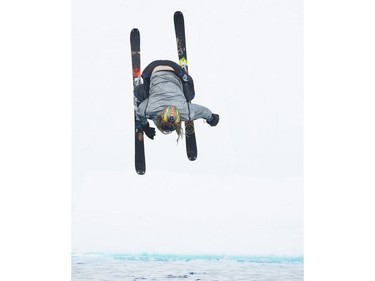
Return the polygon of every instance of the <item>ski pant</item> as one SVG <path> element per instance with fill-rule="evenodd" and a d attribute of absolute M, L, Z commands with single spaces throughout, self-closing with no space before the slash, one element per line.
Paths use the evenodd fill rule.
<path fill-rule="evenodd" d="M 194 84 L 192 77 L 188 74 L 176 63 L 172 61 L 166 60 L 157 60 L 150 63 L 143 71 L 142 76 L 144 84 L 139 85 L 135 87 L 134 92 L 134 96 L 138 99 L 139 103 L 148 98 L 149 92 L 150 79 L 154 68 L 161 65 L 164 65 L 172 67 L 176 76 L 180 78 L 182 82 L 183 90 L 186 100 L 189 102 L 194 99 L 195 95 Z"/>

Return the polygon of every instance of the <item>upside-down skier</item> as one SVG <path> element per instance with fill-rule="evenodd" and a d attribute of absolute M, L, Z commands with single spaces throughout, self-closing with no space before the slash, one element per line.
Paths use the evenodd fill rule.
<path fill-rule="evenodd" d="M 182 67 L 173 61 L 165 60 L 156 60 L 149 64 L 142 73 L 143 84 L 138 85 L 134 90 L 134 94 L 137 105 L 136 113 L 139 118 L 141 127 L 144 132 L 150 139 L 154 139 L 156 129 L 150 126 L 148 119 L 152 120 L 157 128 L 164 134 L 168 134 L 176 130 L 178 136 L 177 141 L 182 137 L 183 131 L 181 125 L 181 121 L 190 121 L 202 118 L 211 126 L 216 126 L 219 121 L 219 115 L 214 113 L 206 107 L 191 102 L 195 95 L 193 79 Z"/>

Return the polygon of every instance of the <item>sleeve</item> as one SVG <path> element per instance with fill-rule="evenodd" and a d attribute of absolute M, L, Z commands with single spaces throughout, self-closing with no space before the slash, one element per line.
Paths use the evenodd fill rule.
<path fill-rule="evenodd" d="M 189 104 L 190 108 L 190 117 L 193 121 L 194 120 L 201 118 L 206 120 L 210 118 L 211 118 L 212 114 L 211 110 L 203 106 L 196 104 L 191 103 Z"/>
<path fill-rule="evenodd" d="M 146 116 L 145 115 L 145 108 L 148 102 L 148 98 L 141 102 L 137 108 L 136 113 L 137 117 L 141 122 L 142 126 L 143 125 L 147 124 L 148 120 Z"/>

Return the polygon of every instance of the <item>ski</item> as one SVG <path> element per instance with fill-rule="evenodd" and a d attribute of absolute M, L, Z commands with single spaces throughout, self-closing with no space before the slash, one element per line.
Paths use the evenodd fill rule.
<path fill-rule="evenodd" d="M 179 64 L 188 74 L 188 67 L 186 47 L 185 32 L 184 18 L 182 12 L 176 11 L 174 14 L 174 23 L 176 39 L 179 62 Z M 189 121 L 184 121 L 185 126 L 186 148 L 188 159 L 192 161 L 196 160 L 197 156 L 197 147 L 195 133 L 195 129 L 193 120 Z"/>
<path fill-rule="evenodd" d="M 134 118 L 135 140 L 135 166 L 136 172 L 140 175 L 145 174 L 146 168 L 145 161 L 144 138 L 144 134 L 141 125 L 141 121 L 137 118 L 136 111 L 139 104 L 137 99 L 133 95 L 134 109 Z M 140 34 L 138 29 L 135 28 L 131 30 L 130 37 L 131 53 L 132 67 L 133 85 L 133 89 L 138 85 L 142 83 L 141 76 L 140 46 Z"/>

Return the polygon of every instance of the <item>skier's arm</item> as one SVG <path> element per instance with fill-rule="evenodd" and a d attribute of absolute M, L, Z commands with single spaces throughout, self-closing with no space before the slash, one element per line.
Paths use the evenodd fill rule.
<path fill-rule="evenodd" d="M 149 126 L 149 123 L 147 118 L 145 115 L 145 105 L 147 105 L 148 99 L 145 100 L 139 104 L 136 111 L 137 117 L 140 121 L 140 126 L 144 132 L 149 138 L 153 140 L 155 135 L 155 128 Z"/>
<path fill-rule="evenodd" d="M 209 109 L 203 106 L 195 104 L 190 104 L 190 117 L 193 121 L 194 120 L 201 118 L 205 119 L 210 126 L 215 126 L 218 124 L 219 120 L 219 115 L 217 114 L 212 113 Z"/>
<path fill-rule="evenodd" d="M 207 120 L 211 118 L 212 114 L 211 110 L 206 107 L 196 104 L 190 103 L 190 117 L 193 121 L 194 120 L 201 118 Z"/>
<path fill-rule="evenodd" d="M 142 125 L 146 125 L 148 121 L 146 116 L 145 113 L 145 106 L 147 105 L 148 99 L 146 99 L 140 103 L 137 108 L 136 112 L 137 116 L 141 122 Z"/>

